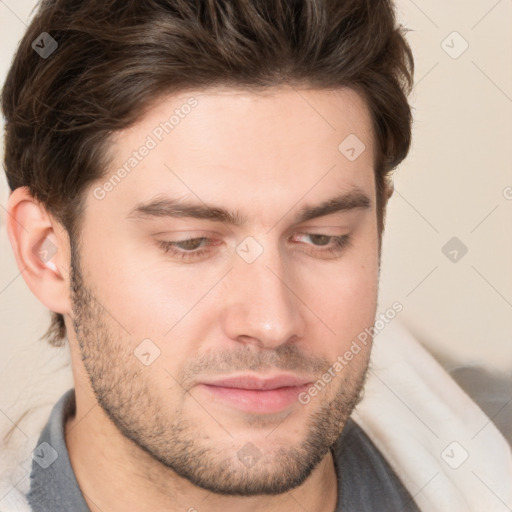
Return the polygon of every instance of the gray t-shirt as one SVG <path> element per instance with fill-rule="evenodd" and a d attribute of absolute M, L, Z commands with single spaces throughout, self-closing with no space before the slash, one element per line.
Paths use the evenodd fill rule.
<path fill-rule="evenodd" d="M 366 434 L 353 420 L 349 420 L 340 436 L 332 447 L 332 451 L 338 480 L 338 501 L 335 512 L 420 512 L 415 502 L 381 454 Z M 34 512 L 90 512 L 76 479 L 72 469 L 64 437 L 66 419 L 75 413 L 75 395 L 73 387 L 65 393 L 53 407 L 48 421 L 41 434 L 34 454 L 30 478 L 31 484 L 27 497 Z"/>

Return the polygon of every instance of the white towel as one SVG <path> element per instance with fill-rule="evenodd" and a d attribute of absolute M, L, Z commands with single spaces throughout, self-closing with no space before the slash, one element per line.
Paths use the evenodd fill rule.
<path fill-rule="evenodd" d="M 488 417 L 401 323 L 394 320 L 374 338 L 369 378 L 365 387 L 365 395 L 353 417 L 374 442 L 394 469 L 423 512 L 512 512 L 512 456 L 510 446 Z"/>

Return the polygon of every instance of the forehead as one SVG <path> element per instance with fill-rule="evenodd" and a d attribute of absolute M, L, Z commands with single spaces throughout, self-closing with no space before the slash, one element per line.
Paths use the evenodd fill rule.
<path fill-rule="evenodd" d="M 179 131 L 189 133 L 198 127 L 204 130 L 210 129 L 210 135 L 217 133 L 221 136 L 232 134 L 238 140 L 251 133 L 253 141 L 264 140 L 272 135 L 272 130 L 281 127 L 287 127 L 288 131 L 281 134 L 283 141 L 293 135 L 306 134 L 314 141 L 336 133 L 340 135 L 348 129 L 371 145 L 372 133 L 371 119 L 365 100 L 355 90 L 347 88 L 330 90 L 322 89 L 300 89 L 289 85 L 264 89 L 234 89 L 223 87 L 218 87 L 202 90 L 190 90 L 159 97 L 149 103 L 145 113 L 132 127 L 117 133 L 113 140 L 128 142 L 133 137 L 138 137 L 140 131 L 155 131 L 154 138 L 160 139 L 181 126 Z M 167 121 L 171 125 L 166 131 L 164 126 Z M 256 126 L 260 128 L 256 133 L 252 131 Z M 159 134 L 159 127 L 165 132 Z M 234 128 L 236 132 L 230 132 Z"/>
<path fill-rule="evenodd" d="M 111 182 L 105 201 L 127 209 L 137 202 L 157 193 L 229 201 L 249 201 L 253 204 L 279 204 L 288 196 L 296 201 L 310 189 L 310 196 L 335 187 L 341 191 L 356 187 L 371 194 L 373 190 L 373 175 L 374 145 L 371 119 L 365 101 L 354 91 L 349 89 L 327 90 L 280 87 L 258 91 L 223 88 L 184 91 L 159 98 L 133 126 L 112 136 L 113 164 L 99 184 Z"/>

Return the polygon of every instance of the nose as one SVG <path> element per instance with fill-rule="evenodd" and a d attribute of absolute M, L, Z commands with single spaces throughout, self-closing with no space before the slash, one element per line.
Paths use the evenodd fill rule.
<path fill-rule="evenodd" d="M 235 256 L 233 269 L 230 273 L 224 291 L 224 332 L 229 338 L 245 344 L 253 344 L 261 348 L 275 349 L 280 345 L 294 340 L 303 338 L 306 326 L 304 315 L 305 306 L 300 296 L 300 284 L 293 274 L 293 268 L 287 267 L 278 249 L 270 250 L 267 244 L 262 254 L 250 264 L 241 257 Z"/>

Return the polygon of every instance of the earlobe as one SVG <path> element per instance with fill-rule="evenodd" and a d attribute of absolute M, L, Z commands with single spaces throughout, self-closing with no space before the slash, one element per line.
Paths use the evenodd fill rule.
<path fill-rule="evenodd" d="M 394 182 L 390 180 L 386 182 L 386 199 L 389 200 L 393 194 L 394 192 Z"/>
<path fill-rule="evenodd" d="M 18 267 L 25 281 L 32 292 L 46 307 L 52 311 L 64 314 L 70 314 L 69 286 L 68 282 L 69 252 L 66 233 L 48 213 L 42 204 L 31 195 L 27 187 L 20 187 L 12 192 L 8 201 L 7 233 L 11 244 Z"/>

